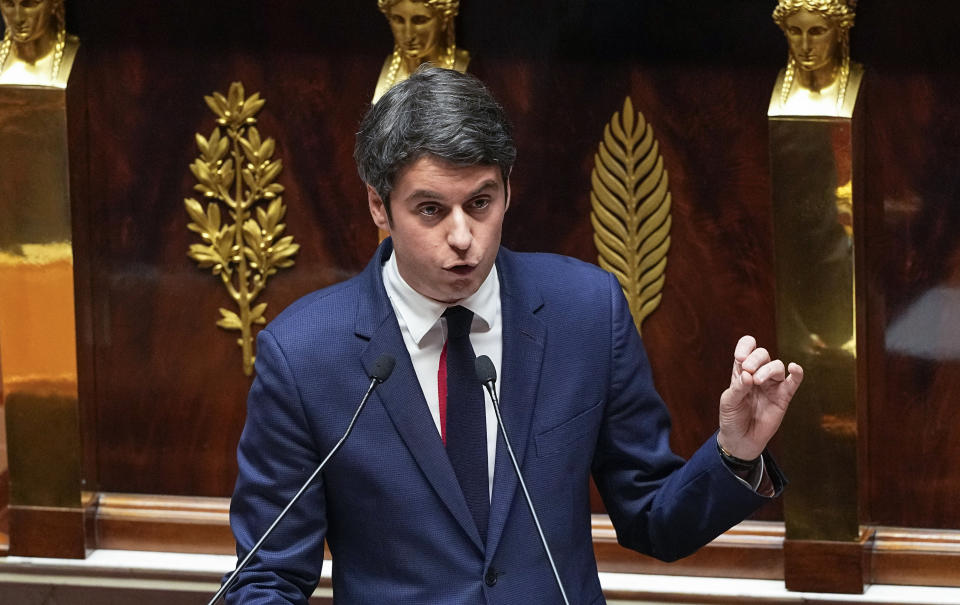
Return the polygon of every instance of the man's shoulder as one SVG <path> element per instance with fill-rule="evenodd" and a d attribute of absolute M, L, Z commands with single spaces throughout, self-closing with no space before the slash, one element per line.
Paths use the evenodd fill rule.
<path fill-rule="evenodd" d="M 517 278 L 536 285 L 542 291 L 551 292 L 599 288 L 604 289 L 609 287 L 609 273 L 598 266 L 573 257 L 550 253 L 513 252 L 503 247 L 501 251 L 501 267 Z"/>
<path fill-rule="evenodd" d="M 302 334 L 306 332 L 325 331 L 334 331 L 346 329 L 353 330 L 359 294 L 358 290 L 361 283 L 358 275 L 347 280 L 328 286 L 305 295 L 293 302 L 282 311 L 264 328 L 279 339 L 288 334 Z"/>

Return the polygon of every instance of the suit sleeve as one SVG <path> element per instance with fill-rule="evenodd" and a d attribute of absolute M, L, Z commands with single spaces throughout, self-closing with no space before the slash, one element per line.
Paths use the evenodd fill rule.
<path fill-rule="evenodd" d="M 622 545 L 665 561 L 671 561 L 687 556 L 746 517 L 765 501 L 737 478 L 722 462 L 713 436 L 686 462 L 671 451 L 669 444 L 670 418 L 665 405 L 655 390 L 647 357 L 618 282 L 613 276 L 609 276 L 611 315 L 610 377 L 606 408 L 593 465 L 594 478 Z"/>
<path fill-rule="evenodd" d="M 239 474 L 231 503 L 230 520 L 237 546 L 238 562 L 246 555 L 319 463 L 318 452 L 310 432 L 295 379 L 277 342 L 268 330 L 261 330 L 257 340 L 256 376 L 248 397 L 246 422 L 238 447 Z M 259 604 L 278 603 L 306 604 L 318 582 L 323 558 L 323 541 L 327 527 L 322 477 L 312 484 L 255 556 L 227 595 L 227 603 Z"/>

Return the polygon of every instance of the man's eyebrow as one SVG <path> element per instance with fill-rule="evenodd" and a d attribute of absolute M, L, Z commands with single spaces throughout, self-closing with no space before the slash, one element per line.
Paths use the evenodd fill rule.
<path fill-rule="evenodd" d="M 414 201 L 424 199 L 431 200 L 446 201 L 446 197 L 441 193 L 428 189 L 417 189 L 404 199 Z M 486 193 L 492 189 L 497 189 L 499 186 L 499 181 L 495 179 L 488 179 L 474 190 L 467 194 L 466 198 L 471 198 L 482 193 Z"/>
<path fill-rule="evenodd" d="M 493 179 L 489 179 L 483 183 L 476 189 L 467 196 L 472 197 L 481 193 L 485 193 L 491 189 L 497 189 L 500 185 L 500 181 Z"/>
<path fill-rule="evenodd" d="M 441 193 L 426 189 L 417 189 L 407 196 L 406 200 L 411 200 L 428 199 L 441 200 L 445 198 Z"/>

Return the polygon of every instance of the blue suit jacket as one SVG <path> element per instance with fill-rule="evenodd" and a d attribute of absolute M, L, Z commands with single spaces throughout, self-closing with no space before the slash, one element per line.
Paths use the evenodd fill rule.
<path fill-rule="evenodd" d="M 333 556 L 333 590 L 337 603 L 458 603 L 559 603 L 561 599 L 501 440 L 498 444 L 487 543 L 482 543 L 426 404 L 382 282 L 381 266 L 392 250 L 388 239 L 359 276 L 299 299 L 258 334 L 257 377 L 249 394 L 247 420 L 238 449 L 239 473 L 230 519 L 240 555 L 244 555 L 343 433 L 369 382 L 368 374 L 380 354 L 396 356 L 395 371 L 370 399 L 349 440 L 251 563 L 227 598 L 230 603 L 304 603 L 318 581 L 325 537 Z M 514 253 L 502 248 L 496 261 L 501 282 L 503 349 L 500 391 L 504 421 L 572 604 L 603 603 L 592 545 L 588 481 L 592 472 L 622 544 L 667 561 L 685 556 L 747 516 L 763 501 L 730 473 L 720 459 L 712 438 L 686 463 L 668 448 L 669 416 L 652 383 L 648 362 L 617 280 L 593 265 L 556 255 Z"/>

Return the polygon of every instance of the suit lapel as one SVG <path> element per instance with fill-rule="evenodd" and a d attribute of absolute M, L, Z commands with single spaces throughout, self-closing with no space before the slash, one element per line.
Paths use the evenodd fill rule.
<path fill-rule="evenodd" d="M 541 296 L 520 273 L 511 252 L 502 249 L 497 264 L 501 282 L 501 307 L 503 323 L 501 376 L 500 381 L 500 407 L 504 425 L 519 465 L 523 466 L 540 379 L 546 330 L 544 325 L 535 315 L 542 305 Z M 498 439 L 495 467 L 493 495 L 488 528 L 487 556 L 488 562 L 495 552 L 516 494 L 518 482 L 501 435 Z"/>
<path fill-rule="evenodd" d="M 373 397 L 380 401 L 416 462 L 440 498 L 480 551 L 484 548 L 474 521 L 471 515 L 425 400 L 382 281 L 381 266 L 392 250 L 389 238 L 382 245 L 365 271 L 365 288 L 359 302 L 356 330 L 357 335 L 370 341 L 360 356 L 364 367 L 369 374 L 378 356 L 385 353 L 395 357 L 396 365 L 390 378 L 379 386 Z"/>

